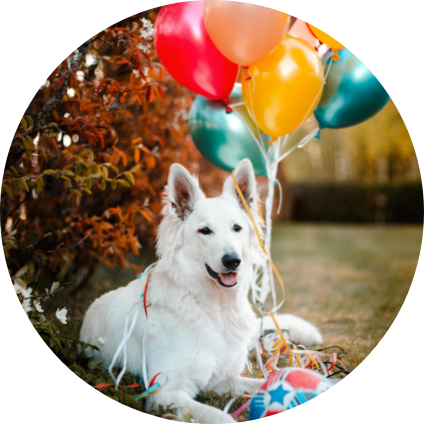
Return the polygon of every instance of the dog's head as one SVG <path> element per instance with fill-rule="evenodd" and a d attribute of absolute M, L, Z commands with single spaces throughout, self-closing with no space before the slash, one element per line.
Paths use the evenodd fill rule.
<path fill-rule="evenodd" d="M 225 181 L 221 196 L 214 198 L 206 198 L 199 186 L 197 178 L 192 177 L 184 167 L 178 164 L 172 164 L 168 180 L 166 204 L 163 210 L 164 218 L 159 228 L 157 246 L 158 256 L 170 260 L 177 266 L 184 267 L 188 275 L 199 276 L 199 283 L 206 278 L 220 287 L 227 289 L 242 285 L 248 285 L 252 275 L 252 266 L 261 259 L 259 243 L 251 220 L 241 199 L 237 192 L 232 176 Z M 262 223 L 259 216 L 255 176 L 251 162 L 245 158 L 235 169 L 235 178 L 245 200 L 260 231 L 262 231 Z"/>

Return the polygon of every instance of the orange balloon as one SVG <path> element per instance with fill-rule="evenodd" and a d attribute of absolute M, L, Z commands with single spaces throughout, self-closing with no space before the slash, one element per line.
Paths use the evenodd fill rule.
<path fill-rule="evenodd" d="M 297 18 L 295 22 L 288 32 L 288 34 L 293 36 L 297 38 L 301 38 L 314 48 L 319 46 L 319 42 L 317 38 L 316 38 L 308 27 L 307 23 Z"/>
<path fill-rule="evenodd" d="M 216 0 L 206 0 L 204 13 L 206 28 L 212 40 L 221 53 L 231 61 L 242 66 L 249 66 L 261 60 L 270 54 L 277 46 L 286 34 L 289 28 L 291 17 L 283 12 L 257 5 L 239 2 Z"/>
<path fill-rule="evenodd" d="M 333 55 L 332 59 L 336 61 L 339 59 L 338 52 L 341 49 L 345 48 L 343 45 L 323 31 L 317 28 L 310 24 L 307 24 L 312 32 L 316 37 L 320 41 L 325 44 L 333 50 L 335 54 Z"/>
<path fill-rule="evenodd" d="M 257 125 L 262 131 L 271 136 L 272 140 L 292 132 L 313 113 L 321 98 L 324 84 L 324 76 L 322 63 L 317 53 L 311 46 L 301 39 L 287 35 L 276 49 L 268 57 L 242 71 L 242 90 L 245 103 Z"/>

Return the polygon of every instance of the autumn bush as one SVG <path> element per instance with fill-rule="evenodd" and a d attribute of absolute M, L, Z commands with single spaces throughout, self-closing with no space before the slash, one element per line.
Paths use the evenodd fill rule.
<path fill-rule="evenodd" d="M 152 38 L 155 10 L 131 17 L 111 27 L 84 43 L 55 69 L 35 96 L 18 126 L 8 157 L 2 184 L 1 223 L 3 244 L 11 276 L 19 279 L 22 284 L 43 290 L 57 280 L 64 282 L 75 281 L 74 288 L 85 282 L 93 270 L 100 265 L 111 267 L 120 266 L 138 268 L 127 260 L 129 254 L 139 254 L 141 245 L 152 246 L 161 204 L 161 195 L 170 165 L 174 162 L 184 163 L 191 171 L 197 171 L 199 156 L 189 136 L 187 125 L 187 115 L 193 96 L 166 74 L 155 53 Z"/>

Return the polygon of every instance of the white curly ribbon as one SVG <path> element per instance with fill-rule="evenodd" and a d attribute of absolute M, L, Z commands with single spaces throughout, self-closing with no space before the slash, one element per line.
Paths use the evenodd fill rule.
<path fill-rule="evenodd" d="M 144 294 L 142 294 L 138 302 L 136 303 L 137 309 L 132 320 L 130 328 L 128 329 L 129 318 L 132 307 L 125 318 L 123 338 L 116 351 L 109 367 L 108 371 L 115 383 L 115 388 L 118 389 L 119 384 L 126 371 L 127 359 L 127 343 L 130 338 L 135 326 L 140 312 L 140 308 Z M 148 321 L 146 317 L 146 324 L 143 337 L 142 366 L 142 370 L 144 385 L 146 386 L 149 382 L 147 373 L 145 347 L 145 341 L 148 325 Z M 113 373 L 113 368 L 117 363 L 118 358 L 122 351 L 123 355 L 123 358 L 121 362 L 122 368 L 116 379 Z M 156 262 L 147 267 L 143 273 L 139 274 L 138 279 L 146 278 L 146 281 L 156 263 Z"/>

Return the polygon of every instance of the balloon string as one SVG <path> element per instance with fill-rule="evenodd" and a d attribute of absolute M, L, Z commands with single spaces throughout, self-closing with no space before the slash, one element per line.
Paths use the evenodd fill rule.
<path fill-rule="evenodd" d="M 325 61 L 324 68 L 325 68 L 324 75 L 324 85 L 327 81 L 327 78 L 328 74 L 330 71 L 331 65 L 333 62 L 330 55 L 329 55 Z"/>
<path fill-rule="evenodd" d="M 229 104 L 227 105 L 232 108 L 239 106 L 245 105 L 245 102 L 237 102 L 239 103 Z"/>
<path fill-rule="evenodd" d="M 284 147 L 287 143 L 289 136 L 288 134 L 284 136 L 284 141 L 283 139 L 282 147 Z"/>
<path fill-rule="evenodd" d="M 317 127 L 308 134 L 294 146 L 279 157 L 278 162 L 282 161 L 284 159 L 291 153 L 298 148 L 300 148 L 304 146 L 309 142 L 317 135 L 319 131 L 319 127 Z"/>
<path fill-rule="evenodd" d="M 282 186 L 279 180 L 277 179 L 275 180 L 279 188 L 279 203 L 277 211 L 278 216 L 280 214 L 283 200 L 283 193 Z"/>
<path fill-rule="evenodd" d="M 264 157 L 266 156 L 266 152 L 264 146 L 254 134 L 251 129 L 247 124 L 240 114 L 238 113 L 236 109 L 234 109 L 233 112 L 236 113 L 239 118 L 243 123 L 245 126 L 245 127 L 251 135 L 254 140 L 258 146 L 261 152 L 261 153 Z"/>
<path fill-rule="evenodd" d="M 279 273 L 267 252 L 264 245 L 257 226 L 249 207 L 246 201 L 236 180 L 235 175 L 235 171 L 233 171 L 232 176 L 236 189 L 244 205 L 255 230 L 259 243 L 271 266 L 281 285 L 283 293 L 283 302 L 285 297 L 285 291 L 283 282 Z"/>

